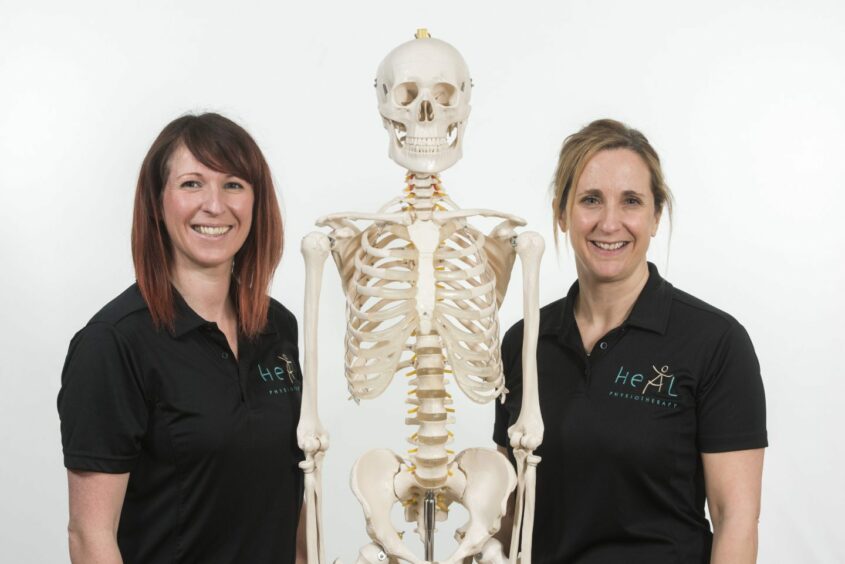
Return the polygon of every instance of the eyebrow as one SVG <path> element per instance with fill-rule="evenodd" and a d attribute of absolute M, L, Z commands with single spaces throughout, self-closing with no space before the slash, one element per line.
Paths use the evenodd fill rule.
<path fill-rule="evenodd" d="M 590 189 L 586 189 L 579 193 L 579 195 L 602 195 L 602 191 L 600 189 L 592 188 Z"/>
<path fill-rule="evenodd" d="M 634 190 L 626 190 L 624 191 L 623 192 L 623 196 L 637 196 L 644 199 L 645 195 L 644 194 Z"/>
<path fill-rule="evenodd" d="M 598 195 L 604 195 L 603 190 L 596 188 L 590 188 L 592 189 L 587 189 L 579 193 L 579 195 L 589 195 L 593 196 Z M 643 198 L 646 196 L 644 194 L 635 190 L 625 190 L 621 193 L 623 197 L 637 196 Z"/>
<path fill-rule="evenodd" d="M 177 179 L 181 178 L 185 176 L 189 176 L 193 175 L 194 176 L 203 177 L 203 175 L 201 173 L 197 172 L 186 172 L 188 173 L 184 173 L 176 177 Z"/>
<path fill-rule="evenodd" d="M 176 177 L 178 179 L 183 177 L 184 176 L 198 176 L 202 179 L 202 174 L 198 172 L 185 172 Z"/>

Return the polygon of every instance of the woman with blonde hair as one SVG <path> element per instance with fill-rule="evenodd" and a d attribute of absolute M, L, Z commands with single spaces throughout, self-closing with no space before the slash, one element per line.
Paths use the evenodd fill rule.
<path fill-rule="evenodd" d="M 538 361 L 540 401 L 545 428 L 537 479 L 533 558 L 534 563 L 600 564 L 618 562 L 739 564 L 756 561 L 763 453 L 767 443 L 764 394 L 757 357 L 745 329 L 733 317 L 673 287 L 645 257 L 665 210 L 671 214 L 672 197 L 664 180 L 658 155 L 643 134 L 616 121 L 604 119 L 590 124 L 564 141 L 554 181 L 553 219 L 572 247 L 578 276 L 567 295 L 541 309 Z M 507 428 L 517 420 L 521 397 L 521 350 L 523 323 L 519 321 L 503 337 L 502 354 L 509 393 L 506 403 L 497 407 L 494 438 L 503 451 L 508 448 Z M 705 515 L 705 500 L 709 509 L 710 524 Z"/>

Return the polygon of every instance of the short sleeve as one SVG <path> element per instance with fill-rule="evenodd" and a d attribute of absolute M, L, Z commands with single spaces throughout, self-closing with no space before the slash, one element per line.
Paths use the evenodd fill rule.
<path fill-rule="evenodd" d="M 501 346 L 501 356 L 506 385 L 508 392 L 505 402 L 495 401 L 495 413 L 493 439 L 496 444 L 503 447 L 509 447 L 507 431 L 518 414 L 521 399 L 522 377 L 521 366 L 522 332 L 523 323 L 519 322 L 508 330 L 503 338 Z M 512 415 L 514 408 L 517 412 Z"/>
<path fill-rule="evenodd" d="M 141 441 L 146 431 L 148 416 L 148 409 L 140 382 L 133 365 L 131 352 L 125 342 L 110 324 L 94 322 L 87 326 L 75 336 L 71 342 L 62 375 L 62 385 L 58 397 L 58 404 L 65 466 L 70 469 L 115 473 L 130 473 L 139 454 Z"/>
<path fill-rule="evenodd" d="M 711 357 L 710 366 L 699 385 L 697 407 L 698 425 L 697 438 L 699 451 L 712 453 L 768 447 L 766 424 L 765 395 L 758 360 L 749 336 L 742 326 L 735 322 L 722 337 Z"/>

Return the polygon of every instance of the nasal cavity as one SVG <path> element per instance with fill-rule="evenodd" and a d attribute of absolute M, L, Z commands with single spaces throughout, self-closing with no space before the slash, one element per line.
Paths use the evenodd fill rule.
<path fill-rule="evenodd" d="M 433 121 L 433 108 L 431 102 L 427 100 L 425 100 L 420 104 L 418 121 Z"/>

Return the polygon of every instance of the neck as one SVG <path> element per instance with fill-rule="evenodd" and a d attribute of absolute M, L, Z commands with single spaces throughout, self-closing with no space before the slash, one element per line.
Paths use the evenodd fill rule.
<path fill-rule="evenodd" d="M 415 211 L 419 213 L 429 213 L 434 209 L 438 202 L 445 194 L 442 192 L 439 178 L 436 174 L 420 173 L 416 173 L 409 171 L 406 175 L 406 182 L 404 202 Z"/>
<path fill-rule="evenodd" d="M 647 263 L 643 264 L 633 275 L 623 280 L 606 282 L 597 280 L 585 272 L 581 267 L 577 266 L 579 285 L 579 291 L 575 305 L 575 314 L 577 319 L 591 326 L 610 329 L 621 325 L 630 313 L 637 298 L 647 282 L 649 274 Z"/>
<path fill-rule="evenodd" d="M 231 264 L 212 269 L 193 268 L 183 265 L 175 264 L 173 269 L 172 282 L 186 302 L 203 319 L 222 325 L 235 320 L 235 309 L 229 294 L 231 282 Z"/>

